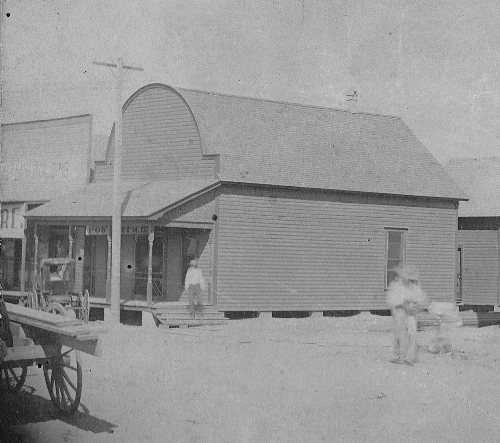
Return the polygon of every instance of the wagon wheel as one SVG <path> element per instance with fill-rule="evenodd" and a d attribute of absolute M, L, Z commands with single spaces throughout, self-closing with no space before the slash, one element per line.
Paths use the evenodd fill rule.
<path fill-rule="evenodd" d="M 19 391 L 24 384 L 27 374 L 27 366 L 21 366 L 23 367 L 6 368 L 0 369 L 0 390 L 15 392 Z"/>
<path fill-rule="evenodd" d="M 49 360 L 45 363 L 43 368 L 46 385 L 53 403 L 60 411 L 68 415 L 73 414 L 77 409 L 80 403 L 82 388 L 82 371 L 80 361 L 79 352 L 67 347 L 65 351 L 61 350 L 59 355 Z"/>
<path fill-rule="evenodd" d="M 65 316 L 69 315 L 68 311 L 64 306 L 59 303 L 53 302 L 55 303 L 50 303 L 44 310 L 44 311 L 61 315 Z"/>

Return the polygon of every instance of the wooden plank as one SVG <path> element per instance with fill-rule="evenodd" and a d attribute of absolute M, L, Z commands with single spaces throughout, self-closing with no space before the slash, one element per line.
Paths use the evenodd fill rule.
<path fill-rule="evenodd" d="M 39 328 L 31 326 L 26 326 L 26 331 L 29 336 L 33 338 L 36 343 L 42 345 L 47 355 L 56 355 L 59 346 L 65 346 L 95 356 L 102 356 L 101 341 L 97 333 L 93 333 L 88 330 L 84 333 L 71 336 L 62 334 L 60 331 L 51 331 L 46 328 Z"/>
<path fill-rule="evenodd" d="M 59 336 L 58 340 L 61 345 L 66 346 L 97 357 L 102 357 L 102 344 L 100 339 L 97 335 L 89 334 L 86 336 L 79 336 L 75 337 L 65 336 Z"/>
<path fill-rule="evenodd" d="M 34 320 L 40 323 L 46 323 L 52 325 L 62 326 L 79 325 L 83 324 L 83 321 L 78 319 L 67 317 L 57 314 L 42 311 L 29 308 L 22 306 L 9 303 L 5 303 L 10 319 L 15 317 L 18 319 L 25 318 Z M 21 323 L 23 322 L 19 321 L 17 322 Z"/>
<path fill-rule="evenodd" d="M 29 346 L 7 347 L 7 354 L 3 362 L 20 361 L 34 361 L 34 360 L 46 358 L 47 356 L 41 345 L 29 345 Z"/>
<path fill-rule="evenodd" d="M 36 321 L 38 320 L 15 315 L 10 315 L 9 313 L 9 317 L 12 322 L 19 323 L 22 325 L 26 325 L 63 335 L 71 336 L 75 336 L 83 334 L 88 330 L 84 325 L 66 326 L 51 325 L 42 321 Z"/>
<path fill-rule="evenodd" d="M 462 321 L 464 326 L 468 326 L 483 327 L 495 325 L 500 325 L 500 312 L 483 312 L 465 311 L 460 313 L 460 317 Z"/>
<path fill-rule="evenodd" d="M 163 322 L 158 325 L 159 328 L 165 328 L 174 327 L 184 328 L 193 326 L 214 325 L 220 325 L 226 322 L 219 320 L 207 320 L 199 319 L 201 320 L 192 319 L 194 320 L 179 322 Z"/>

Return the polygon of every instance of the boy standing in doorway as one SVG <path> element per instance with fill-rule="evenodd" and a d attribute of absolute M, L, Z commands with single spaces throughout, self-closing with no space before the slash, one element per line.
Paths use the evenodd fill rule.
<path fill-rule="evenodd" d="M 195 309 L 201 314 L 202 302 L 202 292 L 206 290 L 206 284 L 205 280 L 201 271 L 198 267 L 198 260 L 194 259 L 191 261 L 185 277 L 185 289 L 188 291 L 189 307 L 190 316 L 193 320 L 195 317 Z M 194 305 L 196 300 L 196 306 Z"/>

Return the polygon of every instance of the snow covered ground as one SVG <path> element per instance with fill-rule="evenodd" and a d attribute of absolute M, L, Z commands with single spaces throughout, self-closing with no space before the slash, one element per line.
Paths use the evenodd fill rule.
<path fill-rule="evenodd" d="M 82 406 L 72 418 L 61 418 L 50 403 L 41 368 L 31 367 L 24 391 L 7 403 L 13 425 L 12 435 L 29 442 L 319 442 L 500 442 L 500 329 L 497 325 L 481 328 L 449 328 L 444 333 L 454 346 L 451 353 L 436 355 L 424 350 L 435 334 L 432 330 L 419 331 L 420 362 L 413 367 L 392 364 L 391 318 L 362 313 L 351 317 L 315 317 L 299 319 L 260 318 L 228 321 L 225 325 L 178 329 L 158 329 L 153 326 L 135 327 L 122 325 L 113 330 L 106 330 L 105 324 L 95 323 L 94 328 L 101 330 L 104 356 L 100 358 L 83 355 L 84 372 Z"/>

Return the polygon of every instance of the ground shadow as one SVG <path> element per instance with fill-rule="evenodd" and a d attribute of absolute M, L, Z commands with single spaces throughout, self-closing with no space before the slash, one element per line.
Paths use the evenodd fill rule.
<path fill-rule="evenodd" d="M 59 420 L 82 430 L 94 433 L 112 433 L 116 425 L 91 415 L 85 406 L 81 404 L 76 412 L 72 415 L 65 415 L 58 411 L 52 402 L 36 394 L 35 388 L 24 386 L 21 391 L 16 393 L 6 392 L 0 392 L 0 433 L 0 441 L 3 441 L 1 435 L 10 434 L 12 430 L 28 424 Z"/>
<path fill-rule="evenodd" d="M 334 311 L 325 311 L 323 312 L 323 316 L 328 317 L 351 317 L 360 314 L 361 311 L 357 310 L 336 310 Z"/>

